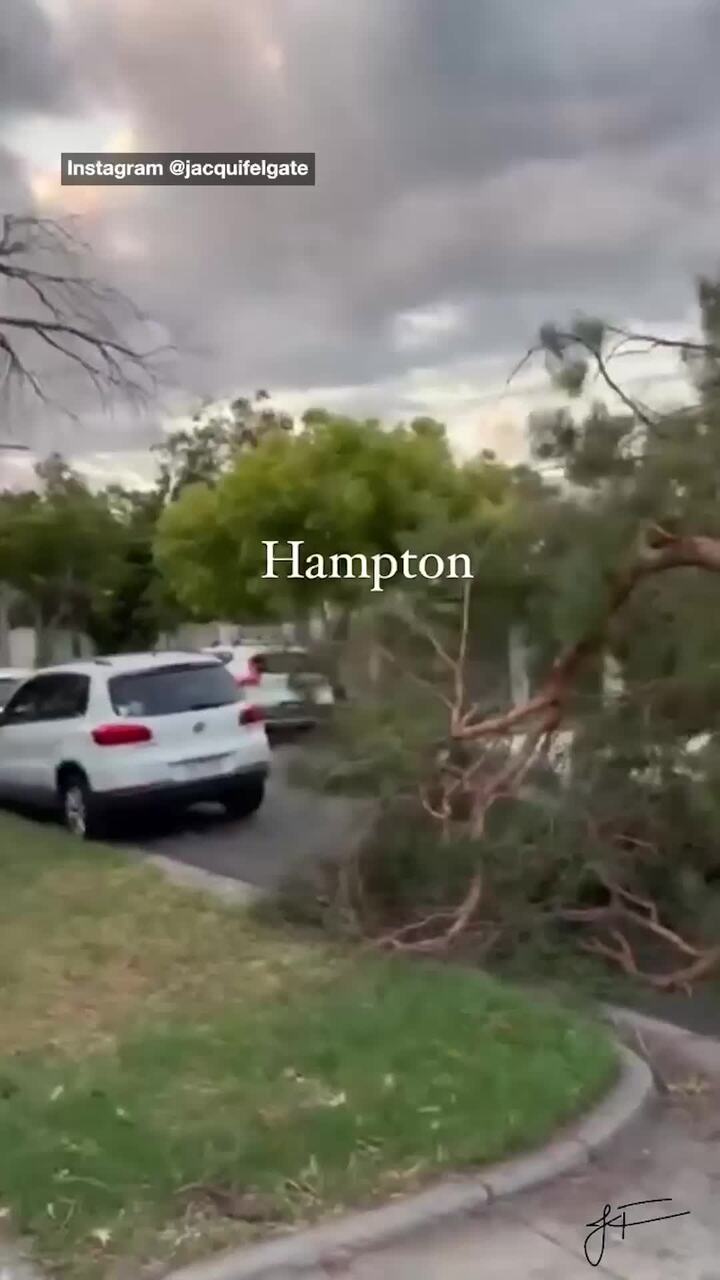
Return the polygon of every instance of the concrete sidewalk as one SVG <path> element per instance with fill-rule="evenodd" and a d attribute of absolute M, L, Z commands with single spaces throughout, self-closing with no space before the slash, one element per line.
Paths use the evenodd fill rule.
<path fill-rule="evenodd" d="M 699 1042 L 694 1036 L 658 1034 L 647 1024 L 631 1047 L 645 1049 L 661 1089 L 662 1103 L 634 1133 L 625 1137 L 583 1171 L 488 1209 L 474 1221 L 414 1238 L 401 1246 L 353 1260 L 343 1273 L 347 1280 L 574 1280 L 594 1274 L 616 1280 L 720 1280 L 720 1043 Z M 624 1242 L 618 1230 L 608 1230 L 602 1261 L 592 1267 L 585 1257 L 584 1244 L 590 1225 L 602 1216 L 604 1207 L 669 1196 L 673 1202 L 628 1210 L 627 1221 L 689 1211 L 689 1216 L 628 1229 Z M 588 1245 L 591 1259 L 598 1261 L 598 1236 Z"/>
<path fill-rule="evenodd" d="M 16 1247 L 0 1240 L 0 1280 L 42 1280 L 39 1271 L 26 1259 L 22 1257 Z"/>

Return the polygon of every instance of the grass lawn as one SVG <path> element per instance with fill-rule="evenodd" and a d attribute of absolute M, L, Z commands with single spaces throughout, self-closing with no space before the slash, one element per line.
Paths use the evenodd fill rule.
<path fill-rule="evenodd" d="M 603 1093 L 615 1071 L 614 1053 L 602 1030 L 549 1002 L 529 1001 L 511 987 L 470 973 L 332 948 L 314 938 L 262 926 L 242 911 L 169 885 L 158 873 L 101 847 L 83 846 L 59 831 L 0 815 L 0 1226 L 32 1238 L 39 1258 L 64 1276 L 141 1276 L 143 1263 L 166 1267 L 346 1207 L 405 1192 L 447 1169 L 468 1168 L 542 1141 L 561 1123 Z"/>

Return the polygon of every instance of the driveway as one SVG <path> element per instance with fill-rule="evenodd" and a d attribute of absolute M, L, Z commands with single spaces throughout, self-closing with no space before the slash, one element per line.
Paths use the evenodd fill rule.
<path fill-rule="evenodd" d="M 265 800 L 259 812 L 248 819 L 229 821 L 219 807 L 207 806 L 179 814 L 177 819 L 143 820 L 142 826 L 133 831 L 133 843 L 148 851 L 228 877 L 236 878 L 267 889 L 277 886 L 287 875 L 310 865 L 313 861 L 344 855 L 361 833 L 368 811 L 367 803 L 325 795 L 290 784 L 287 777 L 288 767 L 298 752 L 312 750 L 312 743 L 303 737 L 302 742 L 275 746 L 273 765 Z"/>

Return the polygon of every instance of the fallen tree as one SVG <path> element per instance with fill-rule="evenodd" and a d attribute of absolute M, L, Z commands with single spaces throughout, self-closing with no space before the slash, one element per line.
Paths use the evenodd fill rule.
<path fill-rule="evenodd" d="M 567 725 L 584 669 L 601 659 L 611 645 L 613 627 L 631 604 L 641 584 L 687 569 L 716 574 L 720 569 L 720 533 L 692 531 L 693 515 L 702 521 L 706 504 L 716 502 L 720 460 L 717 402 L 719 345 L 710 336 L 706 342 L 659 339 L 585 321 L 563 331 L 547 325 L 535 350 L 544 350 L 557 381 L 569 391 L 579 391 L 591 367 L 632 413 L 618 430 L 616 420 L 600 411 L 589 421 L 596 438 L 605 431 L 603 463 L 609 474 L 622 475 L 626 497 L 629 477 L 647 510 L 648 476 L 658 485 L 658 520 L 636 521 L 638 534 L 616 565 L 605 568 L 603 598 L 588 626 L 560 652 L 533 694 L 517 705 L 489 713 L 467 697 L 465 669 L 469 639 L 469 589 L 464 596 L 459 647 L 455 654 L 427 627 L 418 626 L 446 670 L 451 693 L 442 696 L 448 711 L 447 741 L 437 755 L 432 776 L 421 785 L 423 811 L 439 825 L 445 847 L 457 839 L 473 841 L 477 855 L 462 896 L 455 906 L 421 914 L 393 929 L 376 932 L 372 945 L 430 952 L 445 950 L 471 935 L 481 953 L 489 953 L 507 924 L 487 867 L 488 820 L 498 804 L 520 799 L 534 768 L 549 757 L 559 731 Z M 632 837 L 629 822 L 602 836 L 622 856 L 617 871 L 592 864 L 593 903 L 538 903 L 538 916 L 581 929 L 581 947 L 661 991 L 687 987 L 720 968 L 720 948 L 712 939 L 689 937 L 667 921 L 653 897 L 622 880 L 632 855 L 645 843 L 651 857 L 658 847 Z M 609 360 L 638 340 L 648 348 L 673 346 L 698 371 L 699 403 L 670 414 L 652 412 L 623 390 L 608 370 Z M 556 424 L 554 456 L 586 476 L 589 457 L 581 431 L 565 416 Z M 696 446 L 695 474 L 701 499 L 695 504 L 677 464 L 677 440 L 685 430 L 689 453 Z M 661 946 L 666 961 L 658 972 L 643 966 L 635 954 L 643 937 Z M 717 296 L 717 286 L 701 285 L 705 330 Z M 613 350 L 606 356 L 602 345 L 613 338 Z M 711 504 L 707 523 L 717 524 Z"/>
<path fill-rule="evenodd" d="M 446 840 L 463 827 L 478 844 L 478 865 L 457 908 L 412 922 L 376 940 L 382 947 L 434 951 L 448 948 L 474 923 L 482 905 L 484 880 L 482 842 L 490 807 L 516 793 L 539 756 L 548 755 L 554 736 L 563 724 L 576 680 L 584 664 L 603 650 L 612 617 L 625 605 L 638 583 L 648 576 L 684 567 L 720 572 L 720 538 L 678 537 L 654 527 L 628 567 L 619 572 L 610 589 L 604 624 L 585 634 L 556 660 L 539 691 L 525 702 L 498 714 L 478 717 L 475 706 L 465 706 L 463 671 L 468 640 L 467 629 L 469 586 L 466 593 L 459 653 L 453 658 L 434 640 L 452 675 L 455 696 L 450 706 L 449 739 L 474 748 L 462 768 L 452 763 L 451 752 L 444 751 L 438 760 L 438 771 L 431 784 L 421 788 L 424 810 L 441 824 Z M 595 936 L 581 944 L 586 950 L 619 965 L 624 972 L 661 990 L 686 987 L 720 967 L 720 946 L 695 945 L 661 922 L 656 904 L 596 872 L 608 895 L 607 904 L 589 908 L 558 908 L 558 920 L 591 926 L 606 925 L 611 941 Z M 685 958 L 684 964 L 661 974 L 642 972 L 622 926 L 628 925 L 657 937 Z M 489 765 L 487 748 L 500 742 L 506 747 L 500 766 Z M 497 940 L 497 926 L 492 924 L 485 938 L 486 950 Z"/>

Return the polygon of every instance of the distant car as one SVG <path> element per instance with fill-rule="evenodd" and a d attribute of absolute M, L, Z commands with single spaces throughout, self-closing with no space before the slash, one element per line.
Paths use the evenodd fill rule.
<path fill-rule="evenodd" d="M 20 684 L 32 674 L 30 670 L 15 668 L 0 668 L 0 712 L 3 710 L 13 692 L 18 688 Z"/>
<path fill-rule="evenodd" d="M 301 646 L 272 645 L 259 642 L 228 645 L 215 645 L 203 651 L 220 658 L 240 688 L 251 692 L 253 702 L 264 709 L 268 728 L 311 727 L 326 715 L 336 702 L 336 692 L 327 676 L 312 670 L 312 659 L 308 650 Z"/>
<path fill-rule="evenodd" d="M 82 839 L 103 834 L 109 815 L 138 806 L 188 806 L 199 801 L 220 801 L 233 816 L 249 815 L 262 804 L 271 755 L 261 707 L 253 705 L 219 660 L 206 655 L 170 652 L 104 657 L 41 670 L 17 687 L 0 716 L 0 800 L 59 810 L 68 829 Z"/>

